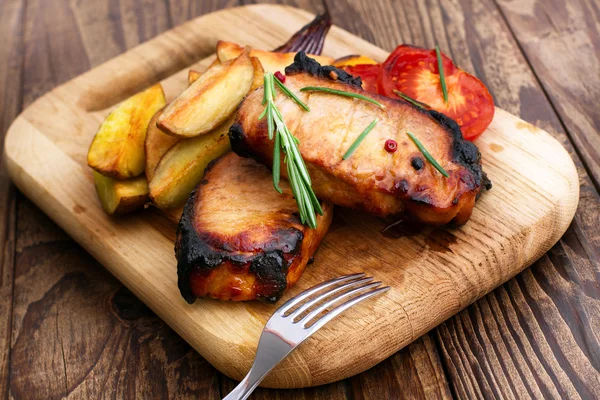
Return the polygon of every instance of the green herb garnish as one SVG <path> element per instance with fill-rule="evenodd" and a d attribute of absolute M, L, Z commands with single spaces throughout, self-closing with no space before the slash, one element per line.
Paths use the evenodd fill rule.
<path fill-rule="evenodd" d="M 448 94 L 447 89 L 444 72 L 442 56 L 438 46 L 436 45 L 435 49 L 436 53 L 437 60 L 441 86 L 444 99 L 445 103 L 448 103 Z"/>
<path fill-rule="evenodd" d="M 325 87 L 308 86 L 300 89 L 300 91 L 315 91 L 324 92 L 332 94 L 360 99 L 374 104 L 380 108 L 385 110 L 385 106 L 379 102 L 369 97 L 356 93 L 345 91 L 333 89 Z"/>
<path fill-rule="evenodd" d="M 424 109 L 429 109 L 432 108 L 428 105 L 424 103 L 414 99 L 403 93 L 397 90 L 393 90 L 394 93 L 401 98 L 418 107 Z"/>
<path fill-rule="evenodd" d="M 291 98 L 300 106 L 306 111 L 310 111 L 309 107 L 303 102 L 278 79 L 274 79 L 274 81 L 278 86 L 287 96 Z"/>
<path fill-rule="evenodd" d="M 449 177 L 448 173 L 445 170 L 433 157 L 425 148 L 422 144 L 411 132 L 407 132 L 407 134 L 412 140 L 424 156 L 442 175 L 447 178 Z"/>
<path fill-rule="evenodd" d="M 284 94 L 291 98 L 304 109 L 309 111 L 308 106 L 301 101 L 298 97 L 274 77 L 273 73 L 264 73 L 264 95 L 263 102 L 266 106 L 264 112 L 259 116 L 259 120 L 266 116 L 269 139 L 274 140 L 273 167 L 273 186 L 279 193 L 283 193 L 279 187 L 281 150 L 284 152 L 284 162 L 286 166 L 288 179 L 298 206 L 301 223 L 306 223 L 313 229 L 317 227 L 315 212 L 323 216 L 322 208 L 312 189 L 310 177 L 303 159 L 298 148 L 299 141 L 289 130 L 285 124 L 281 113 L 275 104 L 275 84 L 279 87 Z"/>
<path fill-rule="evenodd" d="M 358 137 L 346 152 L 343 156 L 343 160 L 345 160 L 350 157 L 372 129 L 374 128 L 378 121 L 376 118 L 372 123 L 368 125 L 365 129 Z"/>

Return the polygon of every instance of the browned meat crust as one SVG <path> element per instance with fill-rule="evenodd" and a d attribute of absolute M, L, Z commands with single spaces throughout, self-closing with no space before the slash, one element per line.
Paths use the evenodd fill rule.
<path fill-rule="evenodd" d="M 299 279 L 308 261 L 315 253 L 331 222 L 334 207 L 329 203 L 323 202 L 324 215 L 318 217 L 318 228 L 313 230 L 301 224 L 297 214 L 297 206 L 287 182 L 282 182 L 283 196 L 273 189 L 270 170 L 252 160 L 239 157 L 232 152 L 210 163 L 204 178 L 192 194 L 186 205 L 178 227 L 175 251 L 178 262 L 178 284 L 182 295 L 190 304 L 198 297 L 207 296 L 224 300 L 247 300 L 258 299 L 272 303 L 280 298 L 284 290 Z"/>
<path fill-rule="evenodd" d="M 329 66 L 323 67 L 302 53 L 298 53 L 294 63 L 286 68 L 286 85 L 308 104 L 312 111 L 306 112 L 280 93 L 276 101 L 290 130 L 301 141 L 299 146 L 312 178 L 314 191 L 319 198 L 329 200 L 335 204 L 365 211 L 378 216 L 405 214 L 408 218 L 429 224 L 464 223 L 469 219 L 476 200 L 482 189 L 492 187 L 481 168 L 480 153 L 475 145 L 463 139 L 458 125 L 451 119 L 438 112 L 421 109 L 401 99 L 396 100 L 362 91 L 359 80 L 340 70 Z M 264 108 L 262 104 L 263 90 L 259 88 L 247 96 L 239 107 L 237 120 L 230 130 L 231 147 L 239 155 L 253 157 L 265 165 L 271 165 L 273 144 L 268 138 L 265 120 L 259 121 L 258 117 Z M 299 92 L 304 86 L 319 86 L 358 93 L 374 98 L 386 106 L 384 111 L 367 102 L 324 93 Z M 407 135 L 407 131 L 412 132 L 449 174 L 448 178 L 443 177 L 424 157 Z M 379 122 L 350 158 L 343 160 L 342 156 L 366 126 L 376 118 Z M 384 143 L 389 138 L 398 142 L 398 150 L 393 155 L 384 151 Z"/>

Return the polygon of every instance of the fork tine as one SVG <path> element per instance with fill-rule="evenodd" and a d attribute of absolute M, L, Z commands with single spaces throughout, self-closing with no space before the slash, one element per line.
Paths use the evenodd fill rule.
<path fill-rule="evenodd" d="M 350 299 L 333 309 L 320 319 L 313 324 L 309 329 L 312 333 L 344 311 L 358 303 L 378 294 L 382 293 L 390 289 L 389 285 L 362 294 L 359 296 Z M 303 319 L 305 328 L 307 323 L 330 306 L 338 301 L 367 288 L 371 288 L 381 284 L 381 282 L 376 282 L 371 284 L 355 289 L 329 301 L 317 309 L 311 312 L 308 316 Z"/>
<path fill-rule="evenodd" d="M 365 273 L 356 273 L 358 274 L 345 275 L 322 283 L 318 285 L 312 287 L 285 302 L 276 312 L 276 314 L 282 315 L 292 307 L 296 305 L 308 297 L 317 292 L 325 288 L 339 283 L 348 281 L 363 277 L 365 276 Z"/>
<path fill-rule="evenodd" d="M 307 310 L 321 301 L 325 299 L 338 292 L 349 289 L 357 285 L 361 285 L 372 281 L 374 277 L 366 277 L 360 279 L 348 282 L 330 289 L 305 303 L 292 313 L 289 316 L 292 320 L 303 313 Z"/>

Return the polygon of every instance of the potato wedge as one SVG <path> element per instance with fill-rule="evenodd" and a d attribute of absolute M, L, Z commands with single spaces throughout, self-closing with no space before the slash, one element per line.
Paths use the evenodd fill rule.
<path fill-rule="evenodd" d="M 288 53 L 280 53 L 253 49 L 250 52 L 250 57 L 255 57 L 259 59 L 265 72 L 271 72 L 284 71 L 286 66 L 292 64 L 296 53 L 292 52 Z M 239 56 L 244 50 L 244 48 L 235 43 L 223 41 L 219 41 L 217 44 L 217 57 L 222 63 Z M 308 55 L 313 58 L 323 65 L 329 65 L 335 60 L 330 57 L 312 55 Z"/>
<path fill-rule="evenodd" d="M 233 122 L 233 117 L 209 133 L 195 138 L 182 140 L 166 152 L 155 169 L 154 176 L 149 185 L 150 197 L 159 209 L 173 209 L 183 205 L 191 192 L 204 176 L 204 171 L 210 162 L 230 150 L 230 144 L 228 134 L 229 129 Z"/>
<path fill-rule="evenodd" d="M 376 61 L 366 56 L 360 55 L 349 55 L 335 60 L 332 65 L 336 67 L 340 67 L 349 66 L 369 64 L 370 65 L 377 64 Z"/>
<path fill-rule="evenodd" d="M 148 126 L 144 146 L 145 150 L 146 164 L 145 170 L 147 181 L 150 182 L 154 174 L 155 169 L 160 160 L 167 150 L 182 139 L 168 135 L 163 132 L 155 125 L 158 118 L 162 113 L 160 109 L 152 118 Z"/>
<path fill-rule="evenodd" d="M 194 70 L 189 70 L 188 75 L 188 85 L 192 86 L 191 85 L 202 75 L 202 73 Z"/>
<path fill-rule="evenodd" d="M 126 179 L 138 176 L 144 172 L 145 166 L 145 159 L 144 144 L 149 121 L 155 113 L 166 105 L 163 89 L 159 83 L 133 96 L 118 105 L 116 109 L 109 114 L 101 125 L 90 146 L 87 157 L 88 165 L 101 174 L 117 179 Z"/>
<path fill-rule="evenodd" d="M 183 138 L 188 138 L 208 133 L 231 116 L 252 85 L 254 74 L 254 69 L 249 54 L 245 52 L 236 58 L 210 68 L 167 107 L 159 118 L 157 123 L 160 129 L 167 133 Z"/>
<path fill-rule="evenodd" d="M 262 65 L 260 61 L 257 57 L 251 57 L 251 61 L 254 68 L 254 70 L 253 81 L 249 91 L 250 92 L 263 85 L 264 81 L 264 73 L 265 73 Z"/>
<path fill-rule="evenodd" d="M 109 215 L 126 213 L 131 212 L 143 207 L 148 201 L 149 188 L 145 177 L 143 176 L 126 180 L 117 180 L 103 175 L 93 170 L 95 187 L 101 203 L 104 209 Z"/>

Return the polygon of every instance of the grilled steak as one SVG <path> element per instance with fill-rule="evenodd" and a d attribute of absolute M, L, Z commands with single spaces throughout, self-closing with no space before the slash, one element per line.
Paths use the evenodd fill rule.
<path fill-rule="evenodd" d="M 397 100 L 365 92 L 360 87 L 361 81 L 334 67 L 320 65 L 303 53 L 298 53 L 293 64 L 286 68 L 286 85 L 311 108 L 307 113 L 290 99 L 278 91 L 276 102 L 290 131 L 300 140 L 299 148 L 311 175 L 313 189 L 317 196 L 339 205 L 365 211 L 378 216 L 405 214 L 408 218 L 429 224 L 464 223 L 469 219 L 476 200 L 483 187 L 491 186 L 481 168 L 480 154 L 475 145 L 464 140 L 457 124 L 449 118 L 437 112 L 419 108 L 401 99 Z M 268 137 L 265 119 L 259 121 L 259 116 L 265 108 L 262 104 L 263 92 L 262 87 L 249 94 L 239 107 L 237 120 L 230 130 L 231 147 L 239 155 L 253 157 L 265 165 L 272 164 L 273 144 Z M 382 103 L 386 109 L 381 109 L 366 101 L 320 92 L 300 92 L 301 87 L 317 86 L 363 94 Z M 428 162 L 406 133 L 413 133 L 450 175 L 446 178 Z M 362 131 L 377 117 L 378 123 L 351 156 L 344 161 L 342 157 Z M 384 143 L 389 139 L 396 140 L 398 148 L 395 153 L 385 152 Z M 284 176 L 286 169 L 282 163 L 281 171 Z"/>
<path fill-rule="evenodd" d="M 309 260 L 313 256 L 330 225 L 334 207 L 329 202 L 322 202 L 324 215 L 317 218 L 318 228 L 313 230 L 300 223 L 297 206 L 287 182 L 281 182 L 283 196 L 274 190 L 270 171 L 255 161 L 229 153 L 214 161 L 208 167 L 203 180 L 189 198 L 178 227 L 175 251 L 178 262 L 178 284 L 182 295 L 190 304 L 198 297 L 208 296 L 213 298 L 236 301 L 258 299 L 272 303 L 280 298 L 284 290 L 295 283 L 300 277 Z"/>

